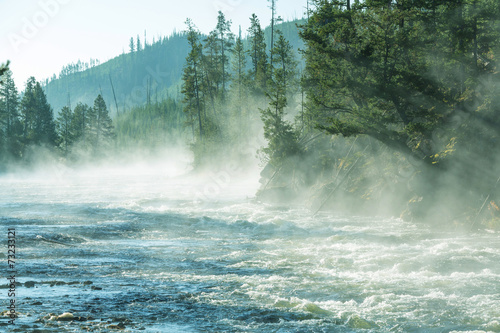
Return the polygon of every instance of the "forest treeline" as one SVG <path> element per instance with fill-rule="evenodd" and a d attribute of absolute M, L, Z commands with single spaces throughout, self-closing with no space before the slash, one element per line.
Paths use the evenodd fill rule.
<path fill-rule="evenodd" d="M 6 67 L 1 76 L 2 80 L 0 90 L 0 170 L 13 164 L 28 166 L 42 159 L 58 157 L 63 161 L 74 164 L 95 162 L 135 150 L 152 150 L 164 147 L 167 143 L 176 141 L 183 137 L 184 127 L 184 116 L 181 105 L 171 98 L 155 102 L 151 101 L 145 105 L 132 108 L 126 113 L 116 116 L 112 121 L 107 104 L 101 94 L 97 95 L 92 106 L 80 102 L 73 106 L 70 101 L 56 113 L 48 102 L 42 85 L 33 76 L 28 80 L 24 91 L 19 95 L 10 71 Z"/>
<path fill-rule="evenodd" d="M 5 166 L 9 162 L 20 162 L 28 164 L 32 158 L 37 157 L 36 151 L 42 148 L 59 153 L 64 157 L 79 158 L 83 156 L 95 157 L 109 151 L 114 138 L 114 127 L 105 102 L 100 93 L 96 98 L 92 107 L 79 102 L 73 109 L 69 105 L 62 108 L 56 119 L 40 82 L 33 77 L 28 79 L 25 90 L 19 95 L 10 71 L 6 69 L 2 77 L 2 84 L 0 88 L 0 166 Z"/>
<path fill-rule="evenodd" d="M 314 213 L 326 209 L 352 214 L 392 214 L 406 219 L 431 221 L 439 225 L 450 225 L 499 227 L 499 133 L 500 127 L 498 58 L 500 54 L 500 3 L 495 0 L 393 0 L 337 1 L 311 0 L 307 17 L 297 27 L 303 44 L 299 52 L 286 36 L 276 10 L 276 0 L 270 0 L 273 20 L 267 30 L 263 29 L 258 17 L 252 14 L 249 29 L 234 36 L 231 22 L 220 11 L 211 33 L 204 36 L 188 18 L 183 34 L 187 55 L 181 69 L 180 99 L 164 96 L 154 98 L 148 93 L 143 105 L 122 113 L 114 121 L 115 129 L 102 132 L 95 128 L 99 96 L 93 106 L 79 105 L 90 115 L 83 131 L 75 130 L 79 112 L 68 107 L 68 123 L 62 110 L 56 120 L 51 119 L 39 85 L 34 81 L 18 101 L 7 102 L 9 96 L 17 96 L 9 86 L 9 74 L 4 75 L 0 118 L 2 126 L 2 149 L 17 157 L 30 144 L 52 144 L 65 156 L 72 148 L 80 152 L 83 137 L 90 152 L 100 146 L 95 139 L 106 132 L 116 148 L 140 142 L 142 146 L 158 147 L 175 138 L 187 140 L 193 152 L 195 168 L 220 167 L 229 160 L 236 160 L 246 166 L 257 154 L 264 166 L 257 199 L 306 204 Z M 38 104 L 39 115 L 31 120 L 26 110 L 30 93 Z M 140 56 L 139 37 L 131 39 L 129 55 Z M 16 113 L 6 112 L 6 105 L 15 105 Z M 259 146 L 258 152 L 247 148 Z"/>
<path fill-rule="evenodd" d="M 58 75 L 54 74 L 51 78 L 42 80 L 42 85 L 47 95 L 47 99 L 52 106 L 57 111 L 67 104 L 67 95 L 70 94 L 72 101 L 91 105 L 97 94 L 101 93 L 104 99 L 109 102 L 109 109 L 112 116 L 118 113 L 122 114 L 137 106 L 141 106 L 148 102 L 148 98 L 154 102 L 172 97 L 180 101 L 180 88 L 183 65 L 188 52 L 188 45 L 186 37 L 182 30 L 165 37 L 155 37 L 139 36 L 131 38 L 128 46 L 124 48 L 123 53 L 114 58 L 102 63 L 94 59 L 87 61 L 79 60 L 63 67 Z M 281 22 L 280 28 L 296 49 L 303 46 L 303 42 L 299 36 L 295 23 L 301 21 Z M 268 28 L 264 30 L 265 39 L 270 39 L 270 29 Z M 247 41 L 245 37 L 243 41 L 246 46 Z"/>

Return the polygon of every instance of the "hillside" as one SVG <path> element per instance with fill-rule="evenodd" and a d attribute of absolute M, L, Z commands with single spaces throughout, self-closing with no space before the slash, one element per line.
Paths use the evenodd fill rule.
<path fill-rule="evenodd" d="M 160 101 L 168 97 L 178 99 L 182 71 L 188 51 L 187 41 L 183 33 L 175 33 L 170 36 L 144 48 L 138 52 L 122 54 L 100 65 L 81 71 L 65 74 L 46 82 L 44 88 L 49 102 L 53 107 L 56 114 L 67 104 L 69 96 L 72 105 L 81 102 L 91 105 L 97 94 L 101 92 L 112 114 L 116 114 L 118 105 L 118 111 L 123 112 L 135 106 L 146 104 L 148 97 L 153 101 Z M 284 35 L 290 42 L 296 50 L 303 47 L 303 43 L 298 34 L 297 24 L 303 23 L 299 20 L 278 24 L 278 29 L 282 30 Z M 265 31 L 267 45 L 269 45 L 271 32 L 268 26 Z M 113 94 L 111 83 L 112 81 L 116 97 L 116 103 Z"/>
<path fill-rule="evenodd" d="M 46 83 L 45 89 L 49 102 L 53 107 L 56 113 L 68 103 L 68 93 L 73 105 L 82 102 L 91 105 L 97 94 L 101 91 L 112 113 L 116 114 L 116 108 L 111 83 L 113 83 L 119 110 L 122 112 L 136 105 L 140 105 L 146 102 L 149 90 L 152 99 L 165 97 L 168 93 L 168 88 L 176 84 L 181 76 L 183 63 L 188 50 L 187 42 L 182 34 L 174 34 L 137 52 L 120 55 L 102 64 L 80 72 L 72 73 Z"/>

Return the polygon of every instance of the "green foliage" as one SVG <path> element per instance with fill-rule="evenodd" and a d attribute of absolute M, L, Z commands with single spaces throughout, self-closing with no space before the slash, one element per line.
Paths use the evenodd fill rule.
<path fill-rule="evenodd" d="M 116 120 L 116 134 L 118 147 L 122 150 L 133 148 L 137 148 L 145 150 L 159 148 L 163 147 L 170 142 L 176 142 L 185 136 L 184 130 L 185 116 L 183 112 L 182 105 L 171 98 L 160 102 L 133 108 L 129 112 L 119 115 Z"/>
<path fill-rule="evenodd" d="M 450 118 L 463 106 L 468 98 L 467 77 L 473 83 L 481 69 L 472 61 L 476 54 L 479 60 L 481 48 L 472 41 L 478 38 L 466 35 L 465 31 L 476 30 L 476 36 L 481 29 L 466 28 L 474 22 L 479 22 L 477 17 L 464 18 L 476 4 L 458 6 L 451 3 L 419 2 L 409 6 L 404 0 L 388 6 L 387 2 L 367 1 L 346 11 L 344 1 L 317 2 L 317 8 L 301 33 L 307 44 L 307 78 L 305 82 L 309 90 L 308 96 L 316 107 L 313 116 L 320 126 L 332 133 L 349 135 L 367 134 L 406 154 L 411 154 L 432 164 L 436 151 L 432 147 L 432 133 L 438 128 L 445 127 Z M 484 44 L 486 54 L 490 48 Z"/>
<path fill-rule="evenodd" d="M 8 65 L 9 67 L 9 62 L 5 63 L 7 64 L 1 64 L 0 67 L 0 84 L 3 84 L 3 81 L 2 76 L 6 73 L 7 73 L 9 69 Z"/>
<path fill-rule="evenodd" d="M 0 87 L 0 161 L 10 157 L 20 158 L 21 154 L 22 144 L 21 145 L 22 126 L 19 117 L 19 98 L 17 89 L 13 79 L 11 71 L 6 70 L 0 80 L 3 84 Z"/>
<path fill-rule="evenodd" d="M 74 136 L 72 132 L 72 123 L 74 116 L 72 111 L 69 106 L 65 106 L 60 112 L 56 122 L 57 128 L 59 135 L 59 145 L 63 151 L 65 156 L 68 154 L 69 148 L 72 145 Z"/>
<path fill-rule="evenodd" d="M 107 150 L 114 136 L 114 129 L 112 121 L 109 115 L 107 107 L 102 95 L 99 94 L 94 102 L 94 107 L 90 110 L 89 117 L 89 140 L 95 152 L 100 150 L 101 152 Z"/>
<path fill-rule="evenodd" d="M 497 1 L 462 0 L 458 1 L 366 1 L 353 4 L 348 1 L 322 1 L 318 0 L 308 22 L 303 25 L 301 35 L 306 43 L 306 75 L 303 83 L 308 98 L 306 118 L 311 120 L 320 129 L 331 134 L 348 136 L 368 135 L 406 157 L 423 163 L 417 165 L 423 181 L 431 185 L 415 187 L 415 195 L 425 198 L 417 201 L 421 211 L 440 210 L 450 214 L 451 208 L 429 208 L 435 200 L 434 194 L 449 188 L 457 188 L 461 196 L 451 195 L 449 201 L 464 207 L 476 204 L 474 200 L 487 193 L 492 181 L 491 173 L 498 161 L 493 156 L 500 150 L 495 143 L 499 139 L 496 101 L 492 102 L 498 95 L 498 74 L 497 70 L 499 33 L 500 5 Z M 454 177 L 442 177 L 444 170 Z"/>
<path fill-rule="evenodd" d="M 88 134 L 90 123 L 89 118 L 92 112 L 91 107 L 86 104 L 79 102 L 73 111 L 70 130 L 69 142 L 81 142 L 85 147 Z"/>
<path fill-rule="evenodd" d="M 113 103 L 109 110 L 111 115 L 128 110 L 136 106 L 141 105 L 147 102 L 148 93 L 154 99 L 161 100 L 178 94 L 183 65 L 189 48 L 184 33 L 174 33 L 170 36 L 163 38 L 145 48 L 141 47 L 141 53 L 136 53 L 135 37 L 131 40 L 134 44 L 134 52 L 122 54 L 102 64 L 94 61 L 87 66 L 76 66 L 67 74 L 44 81 L 44 88 L 47 93 L 47 97 L 54 109 L 60 111 L 67 103 L 68 92 L 74 101 L 81 102 L 85 104 L 92 105 L 97 94 L 102 93 L 103 98 L 107 101 L 114 100 L 113 94 L 110 82 L 110 75 L 113 81 L 119 110 L 118 111 Z"/>
<path fill-rule="evenodd" d="M 56 124 L 58 132 L 58 145 L 64 156 L 70 159 L 77 160 L 81 158 L 94 158 L 103 156 L 109 153 L 115 138 L 114 126 L 108 112 L 106 104 L 101 95 L 98 95 L 94 102 L 93 108 L 83 103 L 78 103 L 74 110 L 71 110 L 69 106 L 64 106 L 59 114 Z"/>
<path fill-rule="evenodd" d="M 184 101 L 185 106 L 184 111 L 187 116 L 188 122 L 187 124 L 191 126 L 193 135 L 195 138 L 195 126 L 198 125 L 197 133 L 200 141 L 203 141 L 204 132 L 203 131 L 203 121 L 202 116 L 206 115 L 204 101 L 202 98 L 202 83 L 205 79 L 202 66 L 203 66 L 203 62 L 202 45 L 200 41 L 200 37 L 201 35 L 189 18 L 186 22 L 188 30 L 187 31 L 187 38 L 191 49 L 186 59 L 186 65 L 184 68 L 182 92 L 184 95 Z M 205 84 L 205 92 L 207 89 L 211 93 L 211 87 Z"/>
<path fill-rule="evenodd" d="M 254 13 L 250 19 L 251 24 L 248 30 L 249 35 L 248 40 L 249 46 L 248 53 L 251 59 L 251 68 L 248 74 L 251 81 L 250 89 L 255 93 L 253 94 L 261 95 L 265 93 L 268 79 L 268 56 L 266 52 L 266 44 L 264 32 L 261 27 L 260 22 L 256 15 Z"/>
<path fill-rule="evenodd" d="M 264 135 L 269 144 L 263 151 L 270 163 L 279 168 L 283 162 L 287 159 L 301 154 L 301 148 L 298 142 L 298 135 L 290 123 L 284 120 L 285 112 L 289 98 L 293 95 L 297 87 L 296 72 L 296 63 L 292 48 L 289 42 L 285 39 L 281 33 L 278 33 L 278 38 L 275 43 L 272 52 L 275 60 L 271 74 L 272 79 L 268 84 L 270 91 L 266 94 L 270 101 L 267 109 L 261 111 L 261 115 L 264 126 Z"/>
<path fill-rule="evenodd" d="M 23 126 L 23 142 L 25 146 L 34 145 L 43 145 L 45 144 L 51 146 L 55 145 L 57 138 L 53 116 L 53 112 L 51 107 L 48 103 L 44 92 L 39 82 L 36 81 L 32 76 L 28 81 L 24 95 L 21 101 L 21 115 Z"/>

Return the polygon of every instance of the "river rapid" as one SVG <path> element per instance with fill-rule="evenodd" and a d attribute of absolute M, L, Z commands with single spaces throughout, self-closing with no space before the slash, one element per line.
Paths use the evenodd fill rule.
<path fill-rule="evenodd" d="M 228 172 L 210 174 L 203 178 L 173 177 L 171 170 L 125 169 L 114 168 L 78 172 L 67 169 L 41 173 L 8 174 L 0 176 L 1 266 L 0 299 L 1 305 L 0 331 L 33 332 L 437 332 L 500 332 L 500 234 L 484 231 L 474 233 L 432 228 L 428 225 L 408 223 L 396 218 L 341 216 L 331 212 L 314 215 L 304 207 L 276 207 L 253 200 L 259 182 L 256 177 L 245 180 Z M 16 309 L 18 316 L 14 326 L 8 325 L 7 234 L 8 227 L 16 229 Z M 55 317 L 70 312 L 74 320 L 62 321 Z"/>

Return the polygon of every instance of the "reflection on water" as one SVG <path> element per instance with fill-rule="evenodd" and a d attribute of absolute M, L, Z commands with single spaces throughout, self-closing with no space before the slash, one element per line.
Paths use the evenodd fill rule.
<path fill-rule="evenodd" d="M 305 209 L 277 209 L 248 199 L 255 191 L 255 181 L 231 183 L 208 200 L 193 200 L 195 193 L 206 187 L 206 180 L 172 179 L 149 174 L 137 175 L 107 173 L 101 177 L 82 175 L 63 180 L 23 177 L 5 177 L 0 179 L 0 222 L 3 227 L 16 227 L 18 240 L 18 279 L 23 285 L 19 287 L 17 328 L 26 331 L 65 332 L 120 330 L 132 332 L 390 332 L 500 331 L 500 240 L 496 233 L 458 234 L 404 222 L 398 219 L 340 217 L 326 213 L 314 216 Z M 50 314 L 60 315 L 65 312 L 73 313 L 76 319 L 68 322 L 50 320 Z M 0 324 L 6 328 L 7 318 L 1 318 Z"/>

